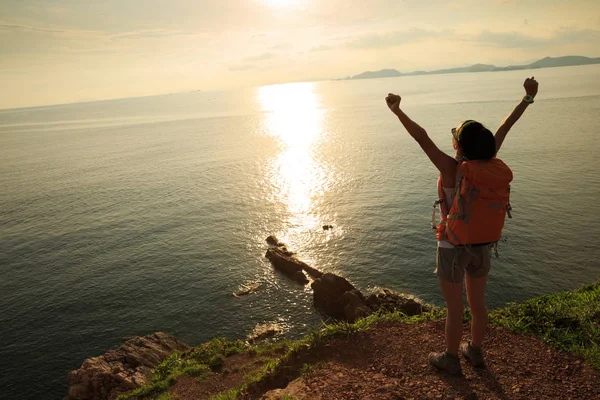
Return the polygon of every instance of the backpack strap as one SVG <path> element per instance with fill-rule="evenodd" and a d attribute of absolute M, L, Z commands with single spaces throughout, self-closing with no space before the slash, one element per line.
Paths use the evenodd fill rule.
<path fill-rule="evenodd" d="M 459 164 L 459 165 L 456 177 L 457 178 L 455 186 L 455 201 L 457 202 L 459 211 L 459 216 L 464 216 L 463 201 L 462 203 L 461 192 L 461 183 L 463 175 L 462 164 L 463 163 Z"/>
<path fill-rule="evenodd" d="M 510 203 L 510 199 L 507 203 L 506 208 L 506 213 L 508 217 L 508 218 L 512 219 L 512 213 L 511 215 L 512 207 Z M 508 192 L 509 190 L 509 194 L 510 196 L 510 192 L 511 188 L 509 184 Z"/>
<path fill-rule="evenodd" d="M 463 171 L 462 167 L 463 163 L 461 161 L 457 166 L 456 180 L 455 187 L 455 196 L 454 200 L 458 205 L 458 215 L 454 214 L 448 214 L 448 219 L 464 219 L 464 215 L 463 200 L 461 196 L 461 185 L 463 178 Z"/>
<path fill-rule="evenodd" d="M 451 238 L 450 242 L 459 242 L 459 238 L 456 235 L 450 228 L 450 226 L 446 226 L 446 230 L 445 232 L 448 237 Z"/>
<path fill-rule="evenodd" d="M 471 214 L 471 210 L 473 201 L 477 196 L 479 192 L 478 188 L 476 187 L 470 188 L 472 187 L 468 186 L 466 192 L 470 193 L 469 194 L 467 202 L 465 216 L 464 214 L 465 223 L 468 224 L 470 219 Z"/>
<path fill-rule="evenodd" d="M 443 188 L 442 184 L 441 175 L 438 179 L 437 189 L 438 191 L 438 199 L 433 203 L 432 220 L 431 225 L 432 223 L 432 229 L 436 230 L 438 225 L 436 218 L 436 210 L 439 205 L 441 209 L 441 223 L 443 223 L 445 219 L 444 216 L 448 214 L 448 208 L 444 198 Z"/>

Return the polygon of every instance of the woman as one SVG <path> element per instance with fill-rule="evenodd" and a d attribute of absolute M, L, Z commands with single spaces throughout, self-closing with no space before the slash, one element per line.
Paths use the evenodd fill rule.
<path fill-rule="evenodd" d="M 490 246 L 456 247 L 442 237 L 438 242 L 435 273 L 438 277 L 447 308 L 446 329 L 446 351 L 441 353 L 430 353 L 429 360 L 430 364 L 451 374 L 461 374 L 461 366 L 458 356 L 459 351 L 476 367 L 484 367 L 484 360 L 481 348 L 488 322 L 488 317 L 484 299 L 487 277 L 490 267 Z M 525 79 L 524 86 L 526 94 L 521 101 L 503 122 L 494 135 L 479 122 L 471 120 L 465 121 L 452 131 L 452 142 L 456 153 L 454 158 L 439 150 L 423 128 L 409 118 L 400 108 L 401 97 L 391 93 L 386 97 L 386 102 L 391 111 L 395 114 L 408 132 L 417 142 L 439 171 L 444 200 L 448 204 L 452 204 L 456 182 L 457 163 L 464 160 L 489 159 L 496 155 L 509 131 L 532 102 L 538 91 L 538 83 L 533 77 Z M 463 305 L 462 295 L 465 272 L 467 298 L 472 317 L 471 326 L 471 341 L 467 343 L 460 343 L 462 335 Z"/>

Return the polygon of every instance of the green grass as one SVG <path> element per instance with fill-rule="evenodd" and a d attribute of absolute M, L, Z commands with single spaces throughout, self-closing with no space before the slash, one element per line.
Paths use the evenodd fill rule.
<path fill-rule="evenodd" d="M 156 398 L 156 400 L 175 400 L 181 398 L 177 395 L 173 395 L 167 392 L 166 392 L 164 393 L 163 393 Z"/>
<path fill-rule="evenodd" d="M 490 322 L 502 326 L 515 333 L 529 333 L 535 335 L 545 342 L 560 350 L 574 353 L 583 356 L 590 366 L 600 371 L 600 281 L 571 292 L 566 292 L 534 298 L 521 303 L 512 304 L 505 308 L 494 311 L 490 315 Z"/>
<path fill-rule="evenodd" d="M 326 364 L 327 363 L 322 362 L 318 362 L 314 364 L 303 364 L 302 368 L 300 370 L 300 376 L 304 378 L 310 377 L 316 374 L 319 369 L 323 368 Z"/>
<path fill-rule="evenodd" d="M 311 335 L 321 336 L 313 338 L 313 340 L 319 340 L 337 337 L 349 337 L 357 333 L 368 330 L 377 325 L 383 323 L 395 322 L 402 323 L 411 324 L 439 319 L 445 317 L 445 310 L 434 309 L 435 310 L 410 317 L 400 311 L 388 312 L 381 310 L 372 314 L 365 318 L 357 320 L 356 322 L 352 323 L 342 321 L 331 324 L 324 324 L 324 329 Z"/>
<path fill-rule="evenodd" d="M 217 338 L 191 350 L 186 351 L 179 353 L 174 353 L 153 369 L 153 376 L 149 383 L 137 389 L 119 396 L 116 400 L 122 400 L 135 399 L 139 400 L 148 399 L 170 399 L 169 394 L 167 392 L 172 385 L 176 383 L 178 377 L 183 376 L 189 376 L 196 377 L 197 382 L 205 379 L 214 373 L 222 369 L 225 357 L 245 350 L 246 347 L 243 341 L 232 341 L 222 338 Z"/>
<path fill-rule="evenodd" d="M 411 324 L 439 319 L 445 316 L 445 309 L 435 309 L 435 310 L 410 317 L 400 311 L 388 312 L 381 310 L 352 323 L 344 321 L 337 321 L 330 324 L 323 322 L 321 329 L 309 331 L 302 339 L 289 343 L 288 348 L 292 350 L 296 350 L 303 347 L 309 348 L 333 338 L 347 338 L 359 333 L 370 329 L 379 324 L 393 322 Z"/>
<path fill-rule="evenodd" d="M 244 376 L 242 388 L 246 388 L 255 383 L 259 382 L 266 377 L 272 374 L 276 371 L 282 360 L 281 358 L 271 357 L 260 360 L 262 365 L 251 372 Z"/>
<path fill-rule="evenodd" d="M 209 400 L 234 400 L 238 398 L 241 393 L 239 389 L 232 389 L 221 393 L 216 396 L 214 396 Z"/>

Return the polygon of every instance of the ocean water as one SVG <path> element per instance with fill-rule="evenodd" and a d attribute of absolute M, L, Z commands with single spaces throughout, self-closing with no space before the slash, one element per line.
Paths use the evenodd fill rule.
<path fill-rule="evenodd" d="M 100 102 L 0 111 L 0 399 L 53 399 L 65 396 L 67 373 L 86 359 L 118 346 L 123 337 L 165 331 L 195 345 L 215 336 L 243 337 L 258 323 L 279 321 L 293 337 L 319 325 L 320 317 L 312 307 L 310 287 L 302 287 L 274 272 L 264 255 L 267 235 L 275 234 L 312 266 L 344 275 L 361 289 L 383 286 L 410 293 L 435 304 L 442 305 L 434 270 L 436 241 L 430 229 L 431 205 L 436 196 L 436 170 L 387 108 L 383 99 L 389 91 L 401 94 L 404 110 L 424 127 L 442 150 L 452 152 L 450 129 L 464 119 L 478 119 L 494 130 L 523 96 L 522 82 L 528 73 L 540 80 L 540 95 L 510 133 L 499 155 L 513 170 L 512 202 L 514 219 L 507 221 L 500 259 L 494 259 L 488 290 L 488 304 L 493 308 L 534 296 L 577 287 L 599 278 L 600 158 L 600 66 L 584 66 L 522 71 L 289 84 L 224 92 L 198 92 Z M 259 292 L 243 298 L 232 298 L 232 292 L 247 282 L 259 282 Z M 334 230 L 323 231 L 324 224 L 333 224 Z"/>

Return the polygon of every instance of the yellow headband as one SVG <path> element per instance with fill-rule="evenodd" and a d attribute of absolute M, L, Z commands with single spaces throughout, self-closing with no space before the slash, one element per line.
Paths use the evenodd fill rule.
<path fill-rule="evenodd" d="M 457 141 L 459 139 L 462 132 L 468 125 L 475 123 L 477 123 L 477 121 L 473 120 L 468 120 L 462 124 L 456 132 L 456 137 Z"/>

